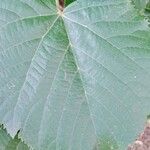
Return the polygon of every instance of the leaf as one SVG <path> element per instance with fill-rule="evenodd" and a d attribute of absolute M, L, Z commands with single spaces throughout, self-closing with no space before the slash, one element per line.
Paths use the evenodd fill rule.
<path fill-rule="evenodd" d="M 150 100 L 149 102 L 150 92 L 150 29 L 147 22 L 135 9 L 128 0 L 79 0 L 66 7 L 64 12 L 58 13 L 54 0 L 49 1 L 45 0 L 0 0 L 0 8 L 2 12 L 0 16 L 0 91 L 0 122 L 4 124 L 10 134 L 14 137 L 19 129 L 20 130 L 19 137 L 35 150 L 94 150 L 98 143 L 98 148 L 102 149 L 105 143 L 111 143 L 112 138 L 115 146 L 119 150 L 125 149 L 128 144 L 132 142 L 142 128 L 145 117 L 149 112 Z M 97 141 L 102 141 L 105 140 L 103 145 L 103 142 L 97 143 Z M 112 137 L 111 139 L 104 137 Z"/>
<path fill-rule="evenodd" d="M 147 11 L 150 11 L 150 0 L 149 0 L 146 6 Z"/>
<path fill-rule="evenodd" d="M 75 1 L 77 0 L 65 0 L 66 6 L 74 2 Z"/>
<path fill-rule="evenodd" d="M 16 135 L 14 139 L 13 139 L 7 134 L 6 130 L 3 129 L 3 127 L 0 127 L 0 149 L 3 150 L 28 150 L 30 149 L 26 146 L 28 145 L 26 145 L 19 139 L 18 138 Z"/>
<path fill-rule="evenodd" d="M 135 8 L 139 10 L 140 14 L 145 17 L 149 22 L 150 20 L 150 0 L 134 0 L 132 1 L 135 6 Z"/>
<path fill-rule="evenodd" d="M 150 20 L 150 0 L 149 0 L 146 6 L 145 11 L 145 15 L 147 18 L 149 22 Z"/>
<path fill-rule="evenodd" d="M 146 5 L 149 0 L 133 0 L 133 2 L 136 7 L 136 8 L 142 10 L 140 9 L 145 9 Z"/>
<path fill-rule="evenodd" d="M 0 127 L 0 149 L 3 150 L 5 149 L 6 145 L 8 145 L 8 144 L 11 139 L 11 137 L 7 135 L 6 131 L 1 128 L 3 127 Z"/>

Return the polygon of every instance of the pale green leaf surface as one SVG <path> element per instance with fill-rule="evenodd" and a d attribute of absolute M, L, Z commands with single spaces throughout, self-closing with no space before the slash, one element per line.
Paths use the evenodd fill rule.
<path fill-rule="evenodd" d="M 14 136 L 20 128 L 19 136 L 28 144 L 36 150 L 95 150 L 112 148 L 122 150 L 135 138 L 142 128 L 146 116 L 149 112 L 150 100 L 149 102 L 150 94 L 150 31 L 148 24 L 136 11 L 128 0 L 79 0 L 73 3 L 66 8 L 63 16 L 58 16 L 55 7 L 54 1 L 42 0 L 13 0 L 11 4 L 8 0 L 1 1 L 4 3 L 1 7 L 6 9 L 0 16 L 0 20 L 7 20 L 1 24 L 0 33 L 0 122 L 5 124 L 9 133 Z M 9 14 L 10 18 L 4 19 Z"/>

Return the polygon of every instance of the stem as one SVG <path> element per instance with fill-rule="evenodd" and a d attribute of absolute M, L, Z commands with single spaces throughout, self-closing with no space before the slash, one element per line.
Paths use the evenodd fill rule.
<path fill-rule="evenodd" d="M 64 0 L 58 0 L 59 2 L 59 10 L 62 11 L 64 10 L 65 4 Z"/>

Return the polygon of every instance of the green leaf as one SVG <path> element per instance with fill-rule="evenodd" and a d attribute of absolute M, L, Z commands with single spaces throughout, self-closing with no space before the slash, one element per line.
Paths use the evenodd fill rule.
<path fill-rule="evenodd" d="M 137 9 L 145 9 L 146 5 L 149 0 L 132 0 Z"/>
<path fill-rule="evenodd" d="M 20 129 L 19 137 L 32 148 L 36 150 L 81 150 L 106 149 L 108 148 L 122 150 L 137 137 L 137 135 L 142 128 L 145 118 L 150 112 L 149 108 L 150 106 L 150 42 L 150 29 L 147 22 L 139 14 L 132 4 L 127 0 L 79 0 L 67 6 L 63 12 L 56 12 L 58 11 L 54 0 L 0 0 L 0 8 L 2 13 L 0 15 L 0 122 L 4 124 L 7 129 L 13 138 Z"/>
<path fill-rule="evenodd" d="M 5 150 L 5 148 L 8 144 L 11 139 L 11 138 L 8 134 L 7 136 L 7 132 L 1 127 L 0 128 L 0 148 L 1 150 Z"/>
<path fill-rule="evenodd" d="M 19 138 L 18 140 L 17 134 L 13 140 L 10 136 L 10 135 L 7 134 L 6 129 L 5 131 L 1 125 L 0 130 L 0 150 L 28 150 L 30 149 L 26 146 L 28 145 L 25 145 Z"/>
<path fill-rule="evenodd" d="M 147 11 L 149 11 L 150 13 L 150 0 L 149 0 L 146 6 Z"/>
<path fill-rule="evenodd" d="M 150 0 L 149 0 L 146 6 L 145 11 L 145 15 L 148 19 L 150 22 Z"/>
<path fill-rule="evenodd" d="M 65 2 L 66 6 L 70 4 L 75 1 L 77 0 L 65 0 Z"/>
<path fill-rule="evenodd" d="M 150 20 L 150 0 L 134 0 L 132 1 L 135 6 L 135 8 L 139 10 L 140 14 L 145 17 L 149 22 Z"/>

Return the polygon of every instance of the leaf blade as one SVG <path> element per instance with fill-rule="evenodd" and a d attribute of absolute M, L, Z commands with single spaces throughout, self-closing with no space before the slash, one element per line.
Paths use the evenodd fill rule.
<path fill-rule="evenodd" d="M 5 95 L 9 95 L 2 91 L 8 91 L 9 87 L 14 87 L 12 83 L 5 90 L 3 86 L 6 82 L 1 79 L 2 89 L 1 95 L 7 100 L 0 106 L 2 114 L 0 119 L 5 125 L 11 134 L 15 135 L 16 131 L 21 129 L 19 136 L 32 147 L 37 150 L 56 149 L 75 149 L 89 150 L 101 147 L 114 147 L 117 149 L 124 149 L 127 145 L 135 136 L 142 127 L 142 123 L 149 110 L 149 59 L 144 58 L 149 55 L 149 40 L 150 34 L 147 22 L 144 20 L 127 0 L 112 0 L 76 1 L 66 8 L 62 16 L 58 16 L 56 7 L 49 1 L 31 1 L 23 0 L 41 14 L 31 14 L 27 17 L 19 19 L 14 17 L 11 21 L 17 19 L 15 23 L 16 27 L 25 26 L 14 32 L 14 26 L 12 22 L 8 25 L 4 24 L 4 30 L 1 30 L 2 36 L 0 40 L 2 49 L 7 49 L 19 41 L 27 39 L 27 34 L 31 39 L 28 50 L 25 44 L 22 54 L 25 50 L 29 51 L 32 45 L 35 41 L 34 51 L 31 56 L 27 55 L 22 57 L 23 61 L 30 60 L 24 71 L 19 72 L 18 68 L 14 69 L 17 72 L 14 76 L 16 84 L 20 74 L 24 76 L 19 82 L 18 93 L 14 98 L 12 88 L 10 90 L 9 99 Z M 8 71 L 11 73 L 11 62 L 7 63 L 10 57 L 5 54 L 0 60 L 4 66 L 7 66 Z M 20 60 L 14 57 L 16 46 L 12 54 L 13 59 Z M 103 144 L 99 143 L 101 139 L 105 139 Z M 29 19 L 31 19 L 32 24 L 27 24 Z M 53 10 L 46 15 L 45 11 Z M 10 34 L 12 38 L 5 36 Z M 4 79 L 8 80 L 4 73 Z M 18 37 L 19 33 L 21 33 L 21 38 Z M 106 146 L 109 141 L 111 143 Z M 9 103 L 11 98 L 12 103 Z M 31 40 L 35 38 L 34 42 Z"/>

